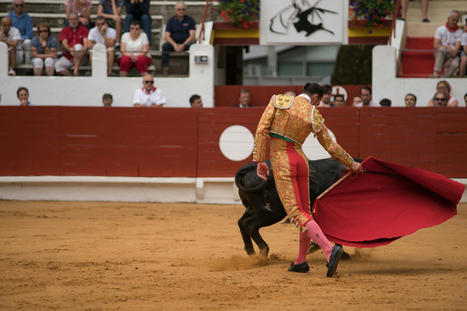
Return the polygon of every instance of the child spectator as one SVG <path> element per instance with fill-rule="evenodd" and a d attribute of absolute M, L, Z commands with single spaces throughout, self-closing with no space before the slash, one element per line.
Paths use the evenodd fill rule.
<path fill-rule="evenodd" d="M 336 107 L 343 107 L 345 104 L 345 100 L 344 95 L 340 94 L 336 94 L 334 97 L 333 106 Z"/>
<path fill-rule="evenodd" d="M 106 94 L 103 94 L 102 101 L 104 107 L 111 107 L 113 103 L 113 98 L 112 94 L 108 93 L 104 93 Z"/>
<path fill-rule="evenodd" d="M 30 106 L 31 104 L 29 100 L 29 92 L 27 88 L 25 87 L 19 87 L 17 90 L 17 97 L 20 103 L 20 106 Z"/>
<path fill-rule="evenodd" d="M 355 107 L 361 107 L 362 105 L 362 101 L 360 96 L 355 96 L 352 101 L 352 106 Z"/>
<path fill-rule="evenodd" d="M 405 106 L 408 107 L 415 107 L 416 105 L 417 98 L 414 94 L 410 93 L 408 93 L 405 97 Z"/>

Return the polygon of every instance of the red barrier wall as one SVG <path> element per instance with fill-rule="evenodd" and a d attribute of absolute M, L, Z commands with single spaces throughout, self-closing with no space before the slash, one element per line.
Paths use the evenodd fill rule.
<path fill-rule="evenodd" d="M 224 157 L 219 148 L 219 139 L 223 131 L 231 125 L 243 125 L 254 133 L 263 108 L 240 109 L 236 108 L 208 108 L 204 109 L 176 108 L 162 108 L 38 107 L 0 107 L 0 175 L 26 176 L 31 175 L 77 175 L 122 176 L 193 177 L 232 177 L 241 165 L 251 160 L 251 156 L 243 161 L 232 161 Z M 362 158 L 372 155 L 385 160 L 430 170 L 452 177 L 467 177 L 467 108 L 361 108 L 345 107 L 341 108 L 320 108 L 328 127 L 332 129 L 339 142 L 352 156 Z"/>
<path fill-rule="evenodd" d="M 301 93 L 303 86 L 259 86 L 255 85 L 251 86 L 239 85 L 219 85 L 215 87 L 215 103 L 216 107 L 231 107 L 238 104 L 239 90 L 243 88 L 250 90 L 250 101 L 252 106 L 263 106 L 267 105 L 273 93 L 274 94 L 280 94 L 289 91 L 293 91 L 297 94 Z M 341 85 L 347 91 L 346 105 L 351 106 L 353 97 L 359 96 L 362 85 Z"/>

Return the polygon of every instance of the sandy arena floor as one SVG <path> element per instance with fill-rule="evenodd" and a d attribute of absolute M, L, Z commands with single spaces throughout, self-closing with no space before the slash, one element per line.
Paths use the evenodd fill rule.
<path fill-rule="evenodd" d="M 354 256 L 352 260 L 341 262 L 336 277 L 326 278 L 324 256 L 321 251 L 308 256 L 311 273 L 299 274 L 287 272 L 287 267 L 296 254 L 298 233 L 294 225 L 278 224 L 261 230 L 271 249 L 270 258 L 247 257 L 243 250 L 243 245 L 236 222 L 243 212 L 243 206 L 224 205 L 54 202 L 22 202 L 0 201 L 0 310 L 263 310 L 467 310 L 467 205 L 460 206 L 458 215 L 441 225 L 420 231 L 384 247 L 364 249 L 345 248 Z"/>

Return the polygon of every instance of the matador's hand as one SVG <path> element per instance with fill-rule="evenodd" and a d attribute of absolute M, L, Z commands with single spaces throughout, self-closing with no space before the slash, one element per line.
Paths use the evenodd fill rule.
<path fill-rule="evenodd" d="M 359 174 L 363 173 L 363 168 L 361 164 L 361 163 L 356 162 L 354 161 L 351 166 L 350 169 L 351 170 L 353 174 Z"/>
<path fill-rule="evenodd" d="M 265 180 L 267 180 L 267 176 L 269 176 L 269 169 L 266 163 L 264 162 L 258 162 L 257 167 L 257 175 L 261 178 Z"/>

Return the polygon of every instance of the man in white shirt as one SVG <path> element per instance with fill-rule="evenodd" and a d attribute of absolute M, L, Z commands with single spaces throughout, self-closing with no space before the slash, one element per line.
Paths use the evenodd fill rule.
<path fill-rule="evenodd" d="M 16 74 L 14 70 L 16 63 L 16 59 L 20 57 L 16 54 L 22 53 L 21 36 L 19 30 L 11 26 L 12 23 L 10 17 L 6 16 L 1 19 L 0 26 L 0 40 L 7 44 L 8 48 L 9 62 L 10 69 L 9 67 L 8 75 L 13 76 Z"/>
<path fill-rule="evenodd" d="M 462 34 L 462 31 L 457 24 L 461 13 L 457 10 L 451 10 L 448 15 L 447 23 L 437 28 L 434 36 L 435 62 L 432 77 L 438 78 L 440 73 L 444 67 L 443 77 L 450 77 L 459 66 L 459 59 L 457 56 L 460 46 Z"/>
<path fill-rule="evenodd" d="M 111 74 L 115 56 L 114 46 L 116 39 L 116 32 L 112 27 L 108 27 L 106 19 L 102 16 L 98 16 L 96 19 L 96 27 L 91 29 L 88 35 L 88 46 L 90 57 L 90 63 L 92 60 L 92 49 L 95 44 L 99 43 L 105 45 L 107 52 L 107 70 L 109 77 Z"/>
<path fill-rule="evenodd" d="M 166 102 L 165 97 L 162 92 L 159 88 L 154 87 L 154 77 L 150 74 L 146 74 L 143 78 L 143 88 L 136 90 L 134 97 L 133 104 L 136 107 L 146 106 L 157 107 L 162 107 Z"/>

